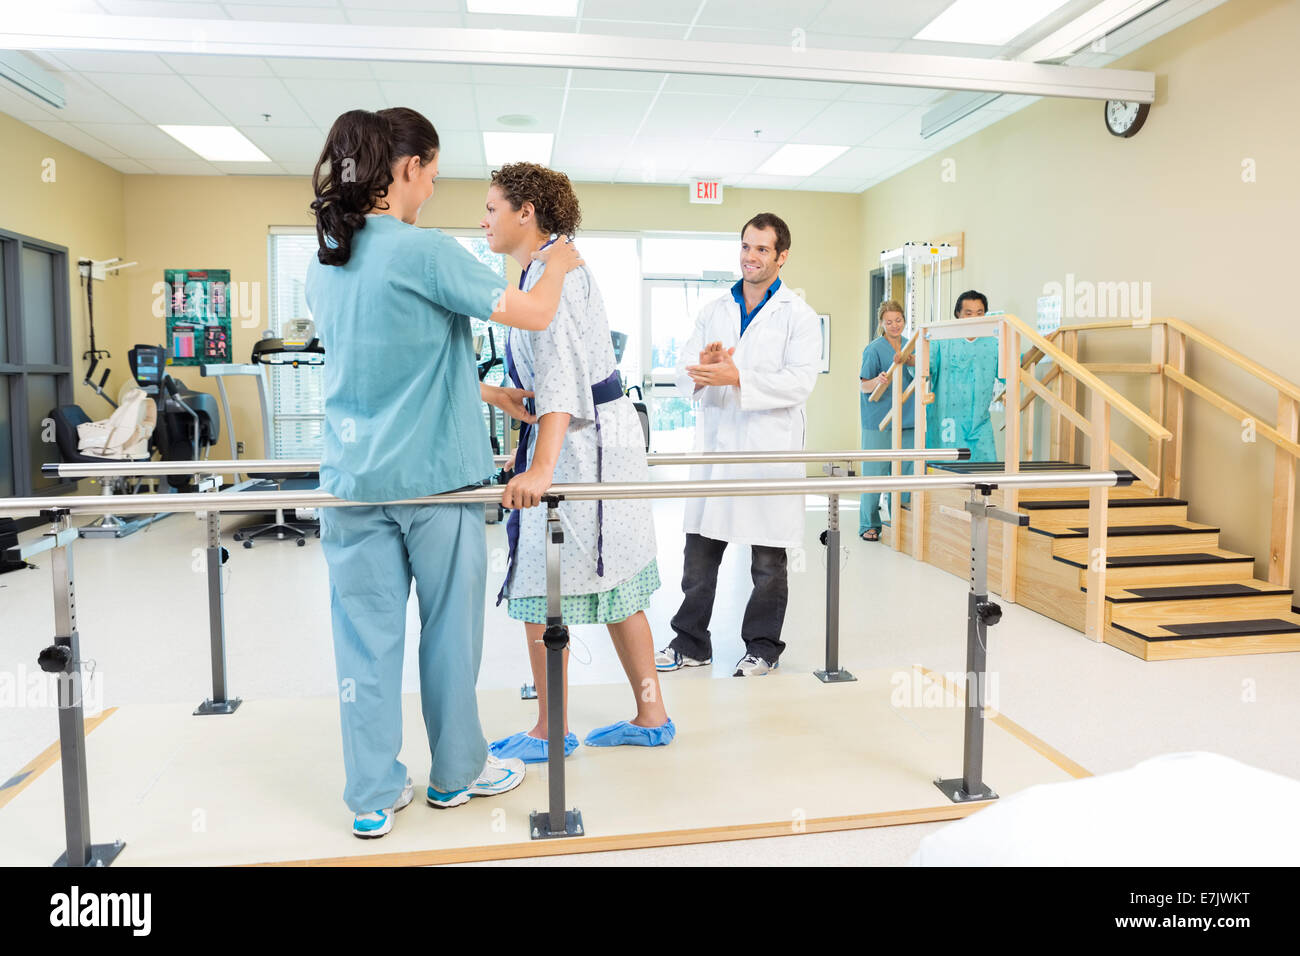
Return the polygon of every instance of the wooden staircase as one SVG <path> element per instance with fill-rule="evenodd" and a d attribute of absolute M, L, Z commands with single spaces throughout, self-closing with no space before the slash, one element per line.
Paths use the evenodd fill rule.
<path fill-rule="evenodd" d="M 1293 590 L 1255 578 L 1255 558 L 1219 547 L 1220 528 L 1189 521 L 1187 500 L 1158 496 L 1142 485 L 1109 488 L 1104 642 L 1148 661 L 1300 650 L 1300 615 L 1293 610 Z M 1086 489 L 1025 489 L 1019 492 L 1018 509 L 1029 515 L 1029 527 L 1018 529 L 1017 604 L 1084 631 L 1088 553 L 1088 493 Z M 926 494 L 926 560 L 963 577 L 968 574 L 969 526 L 962 517 L 963 492 L 951 491 Z M 990 522 L 990 588 L 1001 593 L 1002 525 Z M 931 464 L 929 471 L 1002 471 L 1001 462 L 940 468 Z M 1022 471 L 1081 468 L 1058 462 L 1022 462 Z M 910 509 L 901 510 L 902 547 L 910 549 Z M 888 527 L 884 539 L 892 543 L 893 527 Z M 992 496 L 1000 504 L 1001 491 Z"/>

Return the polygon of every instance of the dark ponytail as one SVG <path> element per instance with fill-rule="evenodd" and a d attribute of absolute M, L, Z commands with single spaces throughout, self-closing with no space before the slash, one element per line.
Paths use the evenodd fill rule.
<path fill-rule="evenodd" d="M 316 220 L 319 261 L 325 265 L 344 265 L 350 260 L 353 235 L 365 226 L 365 215 L 380 206 L 382 198 L 394 180 L 393 165 L 411 155 L 419 157 L 422 164 L 430 163 L 439 149 L 439 138 L 433 125 L 418 112 L 404 107 L 377 111 L 353 110 L 340 115 L 332 126 L 313 173 L 312 184 L 316 199 L 310 205 Z"/>

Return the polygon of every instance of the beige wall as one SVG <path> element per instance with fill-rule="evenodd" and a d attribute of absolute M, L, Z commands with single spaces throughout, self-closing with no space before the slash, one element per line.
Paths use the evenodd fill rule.
<path fill-rule="evenodd" d="M 1111 136 L 1103 126 L 1102 106 L 1095 102 L 1042 100 L 861 195 L 859 225 L 866 250 L 956 230 L 966 231 L 965 267 L 953 279 L 954 293 L 971 286 L 988 293 L 991 306 L 1032 320 L 1045 283 L 1067 280 L 1149 282 L 1155 315 L 1184 319 L 1294 382 L 1300 382 L 1300 354 L 1295 290 L 1290 280 L 1300 208 L 1300 129 L 1296 109 L 1300 67 L 1293 45 L 1300 34 L 1300 4 L 1283 0 L 1235 0 L 1167 35 L 1114 65 L 1158 74 L 1158 97 L 1144 129 L 1128 141 Z M 1183 494 L 1190 499 L 1192 519 L 1222 527 L 1225 547 L 1266 557 L 1274 448 L 1264 440 L 1243 444 L 1241 424 L 1191 396 Z M 1192 346 L 1189 373 L 1273 425 L 1276 392 Z M 1095 341 L 1085 360 L 1148 361 L 1149 336 L 1121 331 Z M 1124 391 L 1148 409 L 1148 386 L 1131 381 Z M 944 182 L 941 175 L 945 158 L 955 161 L 956 182 Z M 1254 160 L 1257 182 L 1243 182 L 1243 160 Z M 1142 448 L 1127 431 L 1125 447 Z"/>
<path fill-rule="evenodd" d="M 583 211 L 583 228 L 595 231 L 681 230 L 731 232 L 757 211 L 772 210 L 786 219 L 793 235 L 792 255 L 782 273 L 785 283 L 804 290 L 812 307 L 832 315 L 833 370 L 820 378 L 809 404 L 809 448 L 857 447 L 857 376 L 861 346 L 861 317 L 867 307 L 861 267 L 862 252 L 850 228 L 858 197 L 844 194 L 728 189 L 723 206 L 689 204 L 685 186 L 577 185 Z M 153 316 L 154 284 L 161 281 L 164 268 L 230 268 L 233 280 L 259 283 L 258 321 L 248 329 L 235 320 L 233 350 L 237 360 L 245 359 L 267 323 L 267 237 L 270 226 L 312 225 L 310 181 L 296 178 L 127 176 L 126 181 L 126 234 L 131 257 L 141 263 L 128 280 L 129 317 L 121 341 L 162 341 L 162 320 Z M 422 213 L 421 225 L 448 228 L 476 228 L 482 211 L 485 184 L 466 181 L 441 181 Z M 252 380 L 228 383 L 238 434 L 249 456 L 261 455 L 261 432 Z M 172 373 L 195 389 L 213 391 L 195 368 L 178 368 Z"/>
<path fill-rule="evenodd" d="M 68 254 L 74 388 L 74 401 L 82 405 L 93 418 L 105 417 L 111 409 L 82 384 L 86 366 L 81 357 L 89 347 L 84 294 L 79 283 L 76 262 L 81 256 L 101 260 L 127 255 L 122 174 L 0 112 L 0 228 L 66 247 Z M 127 315 L 125 279 L 112 276 L 95 287 L 96 345 L 113 353 L 107 361 L 114 373 L 107 386 L 112 395 L 129 374 L 125 351 L 120 349 L 117 332 Z"/>

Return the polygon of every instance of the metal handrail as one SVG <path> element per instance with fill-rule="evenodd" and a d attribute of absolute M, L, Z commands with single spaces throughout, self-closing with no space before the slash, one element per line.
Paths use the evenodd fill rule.
<path fill-rule="evenodd" d="M 565 500 L 595 500 L 792 495 L 837 495 L 895 491 L 916 491 L 987 486 L 1011 488 L 1105 487 L 1132 483 L 1134 476 L 1128 471 L 1091 472 L 1082 470 L 1050 472 L 947 474 L 916 476 L 842 477 L 784 479 L 720 479 L 689 481 L 575 483 L 553 485 L 545 495 Z M 164 504 L 169 512 L 210 512 L 388 505 L 431 505 L 461 503 L 500 503 L 506 486 L 486 485 L 429 496 L 386 502 L 364 502 L 345 500 L 321 491 L 223 492 L 114 496 L 58 496 L 0 499 L 0 516 L 28 516 L 54 511 L 70 514 L 129 514 L 152 513 Z"/>
<path fill-rule="evenodd" d="M 320 471 L 320 459 L 281 459 L 259 460 L 231 460 L 113 462 L 109 463 L 46 463 L 42 465 L 42 475 L 66 478 L 187 474 L 195 475 L 268 473 L 277 474 Z M 647 461 L 651 466 L 751 463 L 804 463 L 809 464 L 883 460 L 961 461 L 970 459 L 969 448 L 827 451 L 823 452 L 777 451 L 648 454 Z M 499 466 L 510 460 L 510 456 L 494 456 L 494 463 Z"/>

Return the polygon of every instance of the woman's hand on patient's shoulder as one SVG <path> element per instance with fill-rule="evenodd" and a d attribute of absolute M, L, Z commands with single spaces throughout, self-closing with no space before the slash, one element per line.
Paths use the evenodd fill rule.
<path fill-rule="evenodd" d="M 550 267 L 555 267 L 566 273 L 579 266 L 584 264 L 575 245 L 568 236 L 561 236 L 547 247 L 532 253 L 532 259 L 546 263 Z"/>
<path fill-rule="evenodd" d="M 534 466 L 528 470 L 517 474 L 508 483 L 503 494 L 502 504 L 505 508 L 514 509 L 535 507 L 541 502 L 541 498 L 551 486 L 554 472 Z"/>

